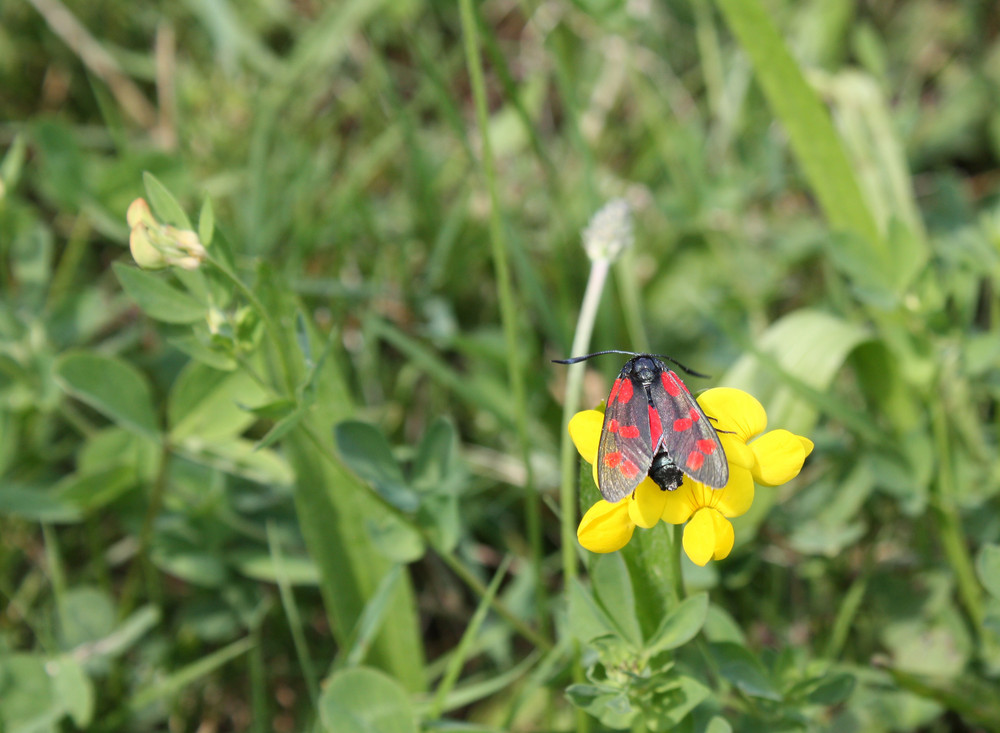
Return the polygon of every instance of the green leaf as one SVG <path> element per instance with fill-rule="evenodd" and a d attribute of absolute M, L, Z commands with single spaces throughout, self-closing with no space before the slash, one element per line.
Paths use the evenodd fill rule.
<path fill-rule="evenodd" d="M 64 708 L 55 695 L 52 682 L 46 669 L 47 660 L 40 655 L 16 653 L 0 656 L 0 727 L 5 731 L 18 732 L 37 731 L 41 732 L 57 730 L 56 724 L 64 715 Z"/>
<path fill-rule="evenodd" d="M 63 500 L 57 492 L 39 487 L 18 485 L 10 482 L 4 482 L 0 487 L 0 515 L 14 516 L 31 521 L 55 523 L 80 521 L 82 517 L 78 508 Z"/>
<path fill-rule="evenodd" d="M 91 511 L 106 505 L 137 485 L 137 477 L 134 467 L 125 465 L 116 465 L 91 473 L 73 473 L 58 483 L 55 489 L 60 499 L 87 511 Z"/>
<path fill-rule="evenodd" d="M 456 469 L 457 447 L 457 436 L 453 425 L 446 418 L 437 418 L 426 431 L 418 447 L 412 473 L 412 485 L 417 492 L 438 493 L 449 493 L 455 486 L 455 479 L 461 475 Z"/>
<path fill-rule="evenodd" d="M 417 733 L 417 719 L 407 693 L 392 677 L 372 668 L 360 667 L 338 671 L 327 679 L 320 700 L 319 711 L 324 730 L 334 733 Z"/>
<path fill-rule="evenodd" d="M 984 544 L 976 559 L 976 571 L 985 589 L 995 598 L 1000 599 L 1000 544 Z"/>
<path fill-rule="evenodd" d="M 845 672 L 832 675 L 827 677 L 820 682 L 807 694 L 806 699 L 809 703 L 824 705 L 836 705 L 845 701 L 853 692 L 856 681 L 853 675 Z"/>
<path fill-rule="evenodd" d="M 200 303 L 186 293 L 168 284 L 163 277 L 116 261 L 112 267 L 125 292 L 151 318 L 167 323 L 178 324 L 187 324 L 205 320 L 208 312 L 207 306 Z"/>
<path fill-rule="evenodd" d="M 110 595 L 95 587 L 82 586 L 69 589 L 64 594 L 59 608 L 61 621 L 60 630 L 61 640 L 65 648 L 71 648 L 83 644 L 97 641 L 112 633 L 116 623 L 116 613 L 114 603 Z"/>
<path fill-rule="evenodd" d="M 698 706 L 712 695 L 712 690 L 698 680 L 688 675 L 679 675 L 678 684 L 669 694 L 673 704 L 657 717 L 662 719 L 657 721 L 660 725 L 659 730 L 672 730 L 678 727 L 687 716 Z"/>
<path fill-rule="evenodd" d="M 157 420 L 150 386 L 144 375 L 132 365 L 119 359 L 81 351 L 66 353 L 56 361 L 55 379 L 66 392 L 86 403 L 119 425 L 152 437 L 158 437 Z"/>
<path fill-rule="evenodd" d="M 433 494 L 423 498 L 418 509 L 416 518 L 419 525 L 427 530 L 431 542 L 438 552 L 451 552 L 456 546 L 461 535 L 461 517 L 458 504 L 458 498 L 453 495 Z"/>
<path fill-rule="evenodd" d="M 590 565 L 590 573 L 594 596 L 615 624 L 622 636 L 634 646 L 638 647 L 642 637 L 636 612 L 632 583 L 624 560 L 619 553 L 595 554 Z"/>
<path fill-rule="evenodd" d="M 193 359 L 202 363 L 214 369 L 222 371 L 233 371 L 237 365 L 236 360 L 229 355 L 212 347 L 195 333 L 168 337 L 167 342 L 174 346 L 179 350 Z"/>
<path fill-rule="evenodd" d="M 95 696 L 92 683 L 80 664 L 71 656 L 65 655 L 46 664 L 46 670 L 52 678 L 52 685 L 56 698 L 66 710 L 78 728 L 86 728 L 92 720 L 95 704 Z"/>
<path fill-rule="evenodd" d="M 784 124 L 792 149 L 832 228 L 852 231 L 864 237 L 873 246 L 881 246 L 881 236 L 872 213 L 868 208 L 842 142 L 833 125 L 829 114 L 790 53 L 782 37 L 758 0 L 715 0 L 730 28 L 751 60 L 757 79 L 776 117 Z"/>
<path fill-rule="evenodd" d="M 191 548 L 180 548 L 171 543 L 164 543 L 153 546 L 150 556 L 155 566 L 164 572 L 193 584 L 208 588 L 217 588 L 222 586 L 229 577 L 225 564 L 217 555 L 210 552 Z"/>
<path fill-rule="evenodd" d="M 273 583 L 278 581 L 277 570 L 271 554 L 264 552 L 254 551 L 240 554 L 234 558 L 237 569 L 247 577 Z M 281 556 L 282 571 L 289 584 L 315 586 L 319 584 L 319 576 L 317 567 L 311 558 L 300 556 Z"/>
<path fill-rule="evenodd" d="M 339 453 L 345 464 L 363 480 L 371 484 L 382 497 L 402 511 L 412 512 L 416 510 L 419 504 L 419 498 L 407 484 L 400 467 L 393 455 L 391 447 L 381 432 L 367 423 L 352 420 L 339 423 L 335 428 L 334 433 Z"/>
<path fill-rule="evenodd" d="M 650 655 L 666 650 L 674 649 L 685 644 L 696 636 L 703 626 L 707 617 L 708 609 L 708 594 L 700 593 L 684 600 L 668 614 L 664 618 L 662 623 L 648 643 L 647 650 Z"/>
<path fill-rule="evenodd" d="M 729 722 L 724 718 L 720 716 L 714 716 L 708 723 L 704 729 L 704 733 L 732 733 L 733 729 Z"/>
<path fill-rule="evenodd" d="M 729 641 L 710 644 L 711 653 L 721 674 L 747 695 L 780 702 L 782 697 L 771 681 L 766 671 L 756 657 L 741 645 Z"/>
<path fill-rule="evenodd" d="M 372 518 L 367 521 L 366 526 L 373 545 L 380 554 L 394 562 L 401 563 L 410 563 L 422 558 L 426 551 L 426 545 L 420 533 L 393 515 L 386 513 L 380 516 Z"/>
<path fill-rule="evenodd" d="M 573 637 L 584 643 L 588 643 L 597 638 L 608 635 L 621 636 L 621 632 L 617 625 L 578 580 L 574 582 L 569 591 L 569 630 Z"/>
<path fill-rule="evenodd" d="M 229 372 L 218 371 L 198 362 L 191 362 L 180 373 L 170 391 L 167 410 L 171 438 L 179 443 L 193 437 L 202 442 L 223 440 L 241 434 L 255 419 L 254 414 L 242 406 L 263 403 L 271 398 L 254 379 L 244 370 Z"/>
<path fill-rule="evenodd" d="M 184 230 L 193 230 L 191 223 L 183 209 L 167 188 L 149 171 L 143 173 L 143 179 L 150 205 L 157 217 L 164 222 Z"/>
<path fill-rule="evenodd" d="M 199 239 L 204 247 L 209 248 L 214 234 L 215 225 L 214 214 L 214 210 L 210 199 L 206 196 L 203 202 L 199 217 L 198 230 Z"/>

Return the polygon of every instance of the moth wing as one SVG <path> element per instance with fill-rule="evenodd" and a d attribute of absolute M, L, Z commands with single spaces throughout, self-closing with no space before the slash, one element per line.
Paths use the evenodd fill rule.
<path fill-rule="evenodd" d="M 693 479 L 713 488 L 723 488 L 729 480 L 729 470 L 723 447 L 714 426 L 679 377 L 671 370 L 665 368 L 649 388 L 652 406 L 658 414 L 660 424 L 653 427 L 662 429 L 657 446 L 667 450 L 681 470 Z"/>
<path fill-rule="evenodd" d="M 605 501 L 615 503 L 630 494 L 645 477 L 652 462 L 653 450 L 650 429 L 650 409 L 646 393 L 641 383 L 624 373 L 619 375 L 612 388 L 607 405 L 598 450 L 598 487 Z"/>

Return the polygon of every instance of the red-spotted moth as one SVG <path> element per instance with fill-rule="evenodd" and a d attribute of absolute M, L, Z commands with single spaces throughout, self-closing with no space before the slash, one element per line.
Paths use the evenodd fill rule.
<path fill-rule="evenodd" d="M 673 491 L 680 486 L 685 475 L 712 488 L 721 488 L 728 482 L 729 470 L 724 451 L 715 428 L 679 377 L 657 355 L 615 351 L 600 352 L 555 362 L 569 364 L 606 353 L 624 353 L 633 356 L 624 366 L 612 387 L 607 403 L 597 457 L 598 488 L 606 501 L 614 503 L 629 495 L 648 474 L 663 490 Z M 668 357 L 664 357 L 687 372 L 701 377 Z"/>

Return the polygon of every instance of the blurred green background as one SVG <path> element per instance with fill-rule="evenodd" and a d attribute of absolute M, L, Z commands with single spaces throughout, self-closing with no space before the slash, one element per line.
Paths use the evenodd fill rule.
<path fill-rule="evenodd" d="M 688 713 L 623 726 L 657 731 L 670 719 L 684 730 L 1000 730 L 1000 478 L 996 458 L 1000 299 L 1000 5 L 978 1 L 502 0 L 86 2 L 6 0 L 0 17 L 0 730 L 417 730 L 581 730 L 620 726 L 564 691 L 601 652 L 566 609 L 560 526 L 559 464 L 566 371 L 549 360 L 568 356 L 590 266 L 580 232 L 605 201 L 624 197 L 634 211 L 635 246 L 616 263 L 596 320 L 592 349 L 649 349 L 716 376 L 689 384 L 741 386 L 766 404 L 771 423 L 812 437 L 817 448 L 800 477 L 781 489 L 760 489 L 727 561 L 685 570 L 689 589 L 711 591 L 705 639 L 749 649 L 752 671 L 705 667 L 713 694 Z M 130 267 L 125 209 L 138 197 L 187 214 L 214 254 L 213 270 L 152 275 Z M 656 557 L 626 555 L 643 629 L 664 613 L 641 589 Z M 581 405 L 598 404 L 621 363 L 611 356 L 589 363 Z M 834 693 L 802 688 L 805 679 L 851 682 Z M 705 660 L 670 657 L 696 677 Z M 602 574 L 580 553 L 597 589 Z M 594 493 L 583 470 L 584 509 Z"/>

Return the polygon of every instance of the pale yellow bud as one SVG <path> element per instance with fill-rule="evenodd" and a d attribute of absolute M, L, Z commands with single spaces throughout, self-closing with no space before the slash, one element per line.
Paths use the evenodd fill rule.
<path fill-rule="evenodd" d="M 156 222 L 148 205 L 143 198 L 138 198 L 129 205 L 126 216 L 128 225 L 132 228 L 136 227 L 141 223 L 148 226 L 155 225 Z"/>
<path fill-rule="evenodd" d="M 148 230 L 144 224 L 140 224 L 132 228 L 129 241 L 131 253 L 136 263 L 143 269 L 162 269 L 168 265 L 166 258 L 150 241 Z"/>

